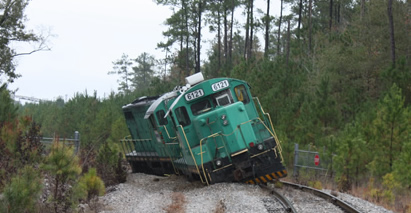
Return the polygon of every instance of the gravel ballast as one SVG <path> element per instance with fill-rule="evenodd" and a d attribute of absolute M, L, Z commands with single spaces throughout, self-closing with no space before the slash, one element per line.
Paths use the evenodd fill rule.
<path fill-rule="evenodd" d="M 108 193 L 99 198 L 100 208 L 100 212 L 124 212 L 128 213 L 137 212 L 182 212 L 193 213 L 202 212 L 207 213 L 212 212 L 227 213 L 250 212 L 275 212 L 280 206 L 267 191 L 257 186 L 237 183 L 222 183 L 205 186 L 199 182 L 189 182 L 183 177 L 174 175 L 167 177 L 161 177 L 139 173 L 129 174 L 127 182 L 107 189 Z M 298 212 L 316 213 L 323 212 L 343 212 L 332 204 L 322 199 L 308 193 L 288 188 L 277 190 L 284 195 L 291 201 Z M 382 212 L 392 212 L 361 199 L 350 196 L 345 194 L 339 193 L 345 200 L 359 209 L 365 212 L 373 213 Z"/>

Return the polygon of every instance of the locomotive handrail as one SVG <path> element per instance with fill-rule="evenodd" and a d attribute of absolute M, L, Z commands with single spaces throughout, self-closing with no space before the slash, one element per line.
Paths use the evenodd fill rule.
<path fill-rule="evenodd" d="M 200 140 L 200 149 L 201 151 L 202 142 L 203 140 L 207 140 L 209 138 L 214 137 L 214 138 L 218 136 L 228 136 L 232 134 L 233 133 L 231 133 L 227 135 L 222 134 L 221 132 L 216 132 L 218 133 L 215 133 L 206 137 L 205 137 Z M 222 137 L 222 141 L 224 146 L 224 148 L 228 157 L 230 158 L 229 152 L 228 152 L 224 137 Z"/>
<path fill-rule="evenodd" d="M 283 163 L 284 160 L 282 154 L 282 148 L 279 140 L 278 139 L 276 134 L 275 133 L 274 129 L 273 127 L 273 132 L 270 131 L 270 130 L 261 119 L 261 118 L 258 117 L 257 119 L 261 121 L 261 122 L 264 126 L 269 132 L 275 140 L 277 145 L 276 148 L 277 146 L 278 151 L 280 154 L 280 156 Z"/>
<path fill-rule="evenodd" d="M 233 134 L 237 131 L 241 131 L 240 132 L 243 138 L 243 142 L 245 145 L 246 148 L 247 146 L 243 134 L 241 130 L 241 126 L 247 123 L 252 122 L 252 120 L 248 120 L 248 121 L 242 123 L 237 126 L 232 132 L 228 134 L 224 134 L 220 132 L 218 132 L 203 138 L 200 141 L 200 145 L 199 143 L 200 149 L 200 156 L 202 169 L 208 186 L 209 184 L 206 175 L 204 167 L 203 156 L 202 145 L 203 141 L 208 139 L 208 138 L 220 136 L 225 136 L 225 137 L 229 136 Z M 231 162 L 231 157 L 229 153 L 228 152 L 226 144 L 224 140 L 224 137 L 222 137 L 225 150 L 229 159 L 230 159 Z M 248 149 L 247 150 L 248 152 Z"/>
<path fill-rule="evenodd" d="M 204 168 L 203 159 L 202 145 L 202 141 L 204 140 L 200 140 L 200 150 L 201 162 L 202 170 L 206 180 L 207 184 L 208 185 L 209 185 L 205 172 Z M 213 135 L 215 135 L 214 133 Z"/>
<path fill-rule="evenodd" d="M 268 119 L 269 122 L 266 122 L 270 125 L 273 132 L 274 138 L 279 144 L 279 146 L 281 142 L 279 141 L 275 131 L 274 126 L 272 123 L 271 117 L 269 113 L 266 113 L 262 107 L 262 106 L 258 98 L 259 97 L 254 97 L 255 101 L 256 99 L 259 107 L 259 108 L 261 111 L 265 119 L 269 118 Z M 281 147 L 280 145 L 280 149 L 282 149 Z M 265 127 L 268 129 L 270 128 Z"/>
<path fill-rule="evenodd" d="M 173 169 L 175 173 L 175 174 L 179 174 L 179 172 L 176 168 L 174 164 L 174 158 L 172 158 L 172 156 L 170 153 L 169 147 L 168 147 L 166 143 L 164 145 L 164 149 L 167 154 L 168 155 L 170 159 L 172 159 L 171 161 L 173 168 Z"/>
<path fill-rule="evenodd" d="M 135 145 L 135 143 L 133 148 L 132 144 L 135 142 L 140 142 L 141 148 L 144 149 L 140 151 L 145 155 L 143 156 L 151 156 L 150 152 L 150 148 L 155 149 L 153 146 L 148 147 L 144 146 L 146 143 L 151 141 L 151 139 L 123 139 L 119 141 L 121 142 L 123 146 L 123 150 L 125 154 L 127 154 L 126 152 L 128 149 L 128 152 L 132 153 L 133 151 L 137 152 Z M 124 148 L 125 147 L 127 148 Z"/>
<path fill-rule="evenodd" d="M 124 143 L 128 141 L 125 141 L 121 140 L 121 143 L 122 141 L 124 151 L 129 150 L 127 151 L 132 152 L 132 150 L 129 143 Z M 125 154 L 127 154 L 126 151 Z"/>
<path fill-rule="evenodd" d="M 177 126 L 180 127 L 184 136 L 187 146 L 189 149 L 189 150 L 194 162 L 194 164 L 196 167 L 198 173 L 200 177 L 202 183 L 205 183 L 200 172 L 198 167 L 194 156 L 192 152 L 192 150 L 188 142 L 188 140 L 183 127 L 182 126 L 182 125 Z M 209 185 L 207 179 L 206 175 L 205 178 L 207 182 L 207 185 Z"/>
<path fill-rule="evenodd" d="M 266 122 L 270 124 L 273 131 L 274 131 L 274 127 L 272 123 L 271 117 L 270 117 L 269 113 L 266 113 L 262 107 L 261 103 L 260 102 L 258 97 L 253 97 L 253 100 L 254 98 L 257 102 L 260 110 L 263 115 L 263 116 L 268 117 L 268 122 Z"/>
<path fill-rule="evenodd" d="M 207 180 L 205 171 L 204 166 L 203 160 L 202 143 L 203 141 L 208 139 L 209 138 L 214 137 L 214 138 L 218 136 L 222 136 L 224 135 L 220 132 L 216 132 L 218 133 L 215 133 L 206 137 L 202 138 L 200 141 L 200 150 L 201 164 L 203 172 L 204 175 L 207 182 L 207 185 L 209 185 L 208 180 Z M 224 140 L 224 137 L 222 137 L 223 145 L 224 143 L 224 148 L 226 152 L 229 159 L 231 160 L 230 156 L 228 152 L 227 147 Z"/>
<path fill-rule="evenodd" d="M 129 142 L 140 141 L 138 142 L 143 141 L 150 141 L 153 139 L 122 139 L 119 141 L 125 141 Z"/>
<path fill-rule="evenodd" d="M 124 153 L 125 156 L 126 154 L 126 149 L 124 144 L 120 139 L 120 143 Z"/>
<path fill-rule="evenodd" d="M 169 139 L 175 139 L 178 137 L 170 137 L 167 127 L 165 125 L 161 126 L 164 127 L 165 130 Z"/>

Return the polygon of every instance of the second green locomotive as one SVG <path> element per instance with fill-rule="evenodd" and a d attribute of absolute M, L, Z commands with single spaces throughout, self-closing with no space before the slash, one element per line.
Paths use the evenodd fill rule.
<path fill-rule="evenodd" d="M 208 184 L 233 181 L 251 183 L 262 183 L 287 176 L 287 172 L 282 162 L 281 147 L 275 132 L 269 115 L 264 112 L 257 98 L 252 98 L 249 85 L 245 81 L 229 78 L 219 78 L 204 80 L 200 72 L 192 76 L 186 78 L 187 85 L 158 97 L 143 97 L 123 108 L 132 139 L 123 140 L 123 146 L 126 157 L 135 172 L 144 172 L 154 174 L 175 173 L 185 175 L 190 178 L 200 179 L 203 183 Z M 146 132 L 139 134 L 135 132 Z"/>

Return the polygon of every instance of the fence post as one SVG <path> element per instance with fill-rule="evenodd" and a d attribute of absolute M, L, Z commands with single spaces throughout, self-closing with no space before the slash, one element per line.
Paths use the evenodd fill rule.
<path fill-rule="evenodd" d="M 298 170 L 297 166 L 298 164 L 298 154 L 299 146 L 296 142 L 295 144 L 294 153 L 294 165 L 293 176 L 296 177 L 298 176 Z"/>
<path fill-rule="evenodd" d="M 75 148 L 75 154 L 77 155 L 80 148 L 80 135 L 78 131 L 76 131 L 74 132 L 74 136 L 75 142 L 74 140 Z"/>

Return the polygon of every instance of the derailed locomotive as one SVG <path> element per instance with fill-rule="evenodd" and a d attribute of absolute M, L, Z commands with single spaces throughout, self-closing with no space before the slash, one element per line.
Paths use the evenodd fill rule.
<path fill-rule="evenodd" d="M 285 177 L 287 172 L 283 164 L 280 142 L 275 133 L 269 114 L 265 113 L 257 98 L 252 98 L 249 85 L 245 82 L 237 79 L 227 78 L 219 78 L 204 80 L 200 72 L 192 76 L 186 78 L 187 85 L 160 96 L 150 97 L 142 97 L 123 107 L 125 118 L 131 135 L 121 141 L 125 155 L 132 168 L 133 172 L 140 172 L 159 175 L 175 173 L 184 175 L 191 179 L 199 179 L 205 184 L 234 181 L 255 184 Z"/>

